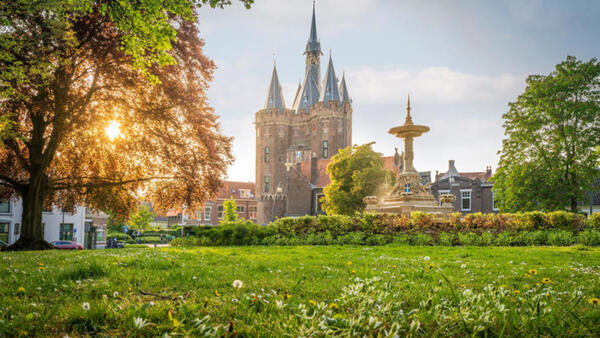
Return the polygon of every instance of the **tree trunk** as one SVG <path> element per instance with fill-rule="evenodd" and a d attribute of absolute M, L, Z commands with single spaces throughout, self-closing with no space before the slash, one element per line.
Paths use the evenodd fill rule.
<path fill-rule="evenodd" d="M 21 220 L 21 233 L 19 239 L 13 244 L 7 248 L 7 251 L 41 250 L 54 249 L 52 245 L 45 241 L 43 237 L 42 220 L 43 204 L 47 193 L 46 188 L 47 179 L 46 175 L 40 172 L 32 175 L 29 183 L 21 196 L 23 209 Z"/>
<path fill-rule="evenodd" d="M 575 197 L 570 197 L 570 204 L 571 212 L 577 213 L 578 211 L 577 202 L 577 198 Z"/>

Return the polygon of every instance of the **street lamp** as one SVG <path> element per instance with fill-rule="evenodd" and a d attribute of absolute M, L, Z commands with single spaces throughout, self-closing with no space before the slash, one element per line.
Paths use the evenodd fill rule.
<path fill-rule="evenodd" d="M 277 194 L 281 194 L 282 192 L 281 182 L 279 182 L 277 186 L 275 195 L 274 196 L 274 200 L 272 204 L 272 220 L 270 221 L 274 222 L 275 220 L 275 206 L 277 199 Z"/>
<path fill-rule="evenodd" d="M 187 207 L 186 204 L 184 204 L 182 205 L 181 218 L 181 236 L 183 239 L 184 235 L 184 212 Z"/>

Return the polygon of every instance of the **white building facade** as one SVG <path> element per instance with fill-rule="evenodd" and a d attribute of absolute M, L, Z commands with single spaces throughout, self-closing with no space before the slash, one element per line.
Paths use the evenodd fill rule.
<path fill-rule="evenodd" d="M 42 218 L 44 238 L 47 242 L 51 242 L 61 240 L 67 240 L 82 244 L 84 248 L 92 248 L 103 247 L 104 241 L 97 241 L 98 234 L 92 225 L 93 223 L 89 212 L 86 213 L 86 208 L 82 206 L 77 206 L 71 211 L 65 211 L 55 208 L 51 210 L 44 211 Z M 17 241 L 20 236 L 21 230 L 22 200 L 0 200 L 0 239 L 10 245 Z"/>

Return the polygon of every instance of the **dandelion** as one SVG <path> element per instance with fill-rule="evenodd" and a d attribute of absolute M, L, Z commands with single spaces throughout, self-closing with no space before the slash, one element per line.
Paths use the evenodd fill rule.
<path fill-rule="evenodd" d="M 531 269 L 528 271 L 530 275 L 537 275 L 538 271 L 537 273 L 537 270 L 533 269 Z"/>
<path fill-rule="evenodd" d="M 168 311 L 168 318 L 171 320 L 173 327 L 177 327 L 180 326 L 181 323 L 175 318 L 172 316 L 172 312 L 170 311 Z"/>
<path fill-rule="evenodd" d="M 392 265 L 392 269 L 396 269 L 398 267 L 396 265 Z"/>
<path fill-rule="evenodd" d="M 134 320 L 134 324 L 135 328 L 140 329 L 141 329 L 149 324 L 146 320 L 140 317 L 135 317 Z"/>
<path fill-rule="evenodd" d="M 512 292 L 516 295 L 520 294 L 520 291 L 519 290 L 515 290 Z"/>
<path fill-rule="evenodd" d="M 119 294 L 116 290 L 113 294 L 114 299 L 115 298 L 119 297 Z"/>
<path fill-rule="evenodd" d="M 82 305 L 82 309 L 85 311 L 91 310 L 90 309 L 90 304 L 88 302 L 84 302 Z"/>
<path fill-rule="evenodd" d="M 291 296 L 293 295 L 288 294 L 286 294 L 285 299 L 287 300 L 293 297 Z"/>
<path fill-rule="evenodd" d="M 339 309 L 339 306 L 335 303 L 331 303 L 329 306 L 330 309 L 334 309 L 335 310 Z"/>
<path fill-rule="evenodd" d="M 548 284 L 552 283 L 551 279 L 549 278 L 544 278 L 541 280 L 542 284 Z"/>
<path fill-rule="evenodd" d="M 220 292 L 219 294 L 218 290 L 215 290 L 215 295 L 216 297 L 220 297 Z"/>
<path fill-rule="evenodd" d="M 529 278 L 531 275 L 527 273 L 524 275 L 526 278 Z"/>
<path fill-rule="evenodd" d="M 352 266 L 353 262 L 352 264 L 352 261 L 349 261 L 345 264 L 348 266 Z"/>
<path fill-rule="evenodd" d="M 25 288 L 23 287 L 19 287 L 17 290 L 17 292 L 22 293 L 26 292 L 25 291 Z"/>
<path fill-rule="evenodd" d="M 354 270 L 351 271 L 352 274 L 356 274 L 356 271 Z"/>
<path fill-rule="evenodd" d="M 309 303 L 314 306 L 318 303 L 314 300 L 309 300 Z"/>
<path fill-rule="evenodd" d="M 429 256 L 425 256 L 424 258 L 423 256 L 424 261 L 429 261 L 430 259 L 430 257 Z"/>
<path fill-rule="evenodd" d="M 241 289 L 243 285 L 242 281 L 240 280 L 234 280 L 232 284 L 233 288 L 237 289 Z"/>
<path fill-rule="evenodd" d="M 594 305 L 599 305 L 600 303 L 600 299 L 593 297 L 595 298 L 592 298 L 588 299 L 588 303 Z"/>

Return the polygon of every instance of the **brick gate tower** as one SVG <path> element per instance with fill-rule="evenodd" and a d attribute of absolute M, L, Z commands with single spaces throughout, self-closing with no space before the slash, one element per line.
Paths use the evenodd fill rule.
<path fill-rule="evenodd" d="M 323 175 L 323 166 L 329 158 L 340 150 L 352 144 L 352 107 L 344 75 L 339 83 L 330 55 L 324 77 L 321 80 L 321 46 L 317 34 L 314 3 L 309 37 L 304 53 L 306 60 L 304 79 L 298 86 L 291 107 L 286 106 L 276 67 L 274 66 L 264 108 L 255 113 L 256 145 L 256 192 L 258 211 L 258 224 L 265 224 L 278 217 L 314 214 L 318 212 L 318 192 L 315 188 L 320 175 Z"/>

